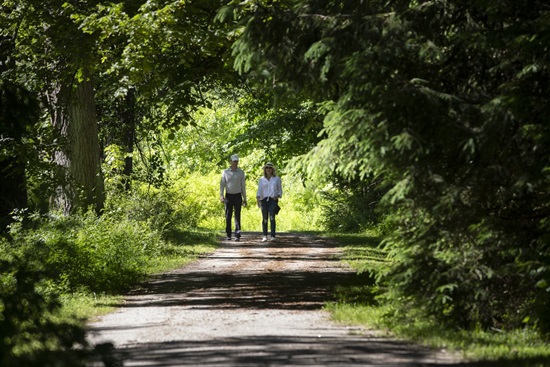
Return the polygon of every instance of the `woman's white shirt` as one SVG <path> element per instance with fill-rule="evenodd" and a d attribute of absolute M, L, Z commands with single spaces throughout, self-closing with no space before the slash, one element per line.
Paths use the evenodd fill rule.
<path fill-rule="evenodd" d="M 282 184 L 281 179 L 277 176 L 273 176 L 269 179 L 264 176 L 260 178 L 258 185 L 257 197 L 258 197 L 262 200 L 267 197 L 282 197 Z"/>

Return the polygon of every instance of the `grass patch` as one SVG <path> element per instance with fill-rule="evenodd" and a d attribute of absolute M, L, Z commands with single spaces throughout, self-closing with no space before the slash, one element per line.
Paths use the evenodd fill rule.
<path fill-rule="evenodd" d="M 198 258 L 199 256 L 213 252 L 218 246 L 217 232 L 209 230 L 202 230 L 200 231 L 180 231 L 167 234 L 167 243 L 161 255 L 150 259 L 147 266 L 146 273 L 150 275 L 167 271 L 181 267 Z"/>
<path fill-rule="evenodd" d="M 383 269 L 385 261 L 385 252 L 379 247 L 380 239 L 376 234 L 367 232 L 359 234 L 331 234 L 326 236 L 335 240 L 343 247 L 344 255 L 342 259 L 358 272 L 348 283 L 339 285 L 336 289 L 337 301 L 326 305 L 326 309 L 331 313 L 333 319 L 341 323 L 359 325 L 369 330 L 375 330 L 382 334 L 405 339 L 435 348 L 443 348 L 460 352 L 467 360 L 476 361 L 472 366 L 502 366 L 533 367 L 550 366 L 550 344 L 532 329 L 514 330 L 446 330 L 435 322 L 426 318 L 420 310 L 412 310 L 407 317 L 400 315 L 383 303 L 379 296 L 382 290 L 375 280 L 376 274 Z"/>
<path fill-rule="evenodd" d="M 86 293 L 78 293 L 74 294 L 65 294 L 61 296 L 62 308 L 62 315 L 66 316 L 73 316 L 65 320 L 75 319 L 80 320 L 84 323 L 87 320 L 112 312 L 121 302 L 123 298 L 121 295 L 102 295 Z"/>
<path fill-rule="evenodd" d="M 198 258 L 200 256 L 204 254 L 210 253 L 216 249 L 218 245 L 216 232 L 204 230 L 205 231 L 180 231 L 171 233 L 167 235 L 167 241 L 160 255 L 150 258 L 143 270 L 146 275 L 152 275 L 179 268 Z M 88 320 L 111 312 L 120 305 L 123 298 L 123 294 L 97 294 L 84 291 L 61 295 L 61 299 L 63 306 L 61 312 L 61 317 L 67 321 L 75 318 L 82 321 L 82 326 Z"/>
<path fill-rule="evenodd" d="M 105 215 L 100 218 L 90 214 L 68 216 L 40 216 L 25 230 L 17 223 L 11 228 L 9 237 L 0 237 L 0 352 L 0 366 L 82 366 L 87 356 L 97 351 L 88 350 L 85 335 L 86 324 L 89 320 L 112 311 L 122 303 L 123 295 L 153 274 L 178 268 L 204 254 L 214 251 L 218 245 L 217 236 L 213 231 L 180 230 L 174 226 L 164 226 L 163 231 L 151 227 L 145 222 Z"/>
<path fill-rule="evenodd" d="M 170 234 L 162 252 L 159 256 L 151 257 L 148 261 L 143 271 L 146 275 L 152 275 L 178 268 L 196 259 L 201 255 L 209 253 L 215 250 L 217 246 L 217 238 L 215 233 L 211 231 L 188 231 L 186 232 L 179 232 Z M 101 294 L 84 290 L 82 291 L 67 293 L 61 293 L 59 297 L 62 306 L 56 314 L 54 318 L 57 323 L 65 323 L 84 328 L 87 322 L 97 317 L 110 313 L 120 306 L 124 297 L 123 293 L 113 294 Z"/>

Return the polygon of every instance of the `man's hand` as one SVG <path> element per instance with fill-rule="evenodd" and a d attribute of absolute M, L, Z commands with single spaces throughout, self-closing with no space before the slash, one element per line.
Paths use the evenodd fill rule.
<path fill-rule="evenodd" d="M 243 202 L 243 206 L 247 207 L 245 206 L 247 206 L 247 202 L 245 199 Z"/>
<path fill-rule="evenodd" d="M 224 197 L 220 197 L 220 201 L 221 203 L 225 203 L 225 198 Z"/>

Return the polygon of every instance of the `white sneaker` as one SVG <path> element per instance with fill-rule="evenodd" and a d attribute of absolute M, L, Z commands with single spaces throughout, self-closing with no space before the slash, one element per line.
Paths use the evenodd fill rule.
<path fill-rule="evenodd" d="M 262 242 L 266 242 L 267 240 L 267 236 L 265 236 L 262 238 Z"/>
<path fill-rule="evenodd" d="M 275 241 L 276 239 L 273 235 L 270 239 L 270 241 Z"/>

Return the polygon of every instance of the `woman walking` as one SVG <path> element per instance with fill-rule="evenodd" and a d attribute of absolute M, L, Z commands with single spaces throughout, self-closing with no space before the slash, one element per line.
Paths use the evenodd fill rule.
<path fill-rule="evenodd" d="M 264 175 L 260 179 L 258 185 L 257 195 L 256 197 L 258 205 L 261 209 L 262 213 L 262 223 L 263 237 L 262 241 L 264 242 L 268 240 L 267 234 L 268 232 L 268 217 L 270 226 L 271 234 L 270 240 L 274 241 L 276 237 L 276 210 L 278 206 L 278 201 L 282 196 L 282 183 L 280 178 L 276 175 L 276 171 L 274 166 L 270 161 L 263 166 Z"/>

